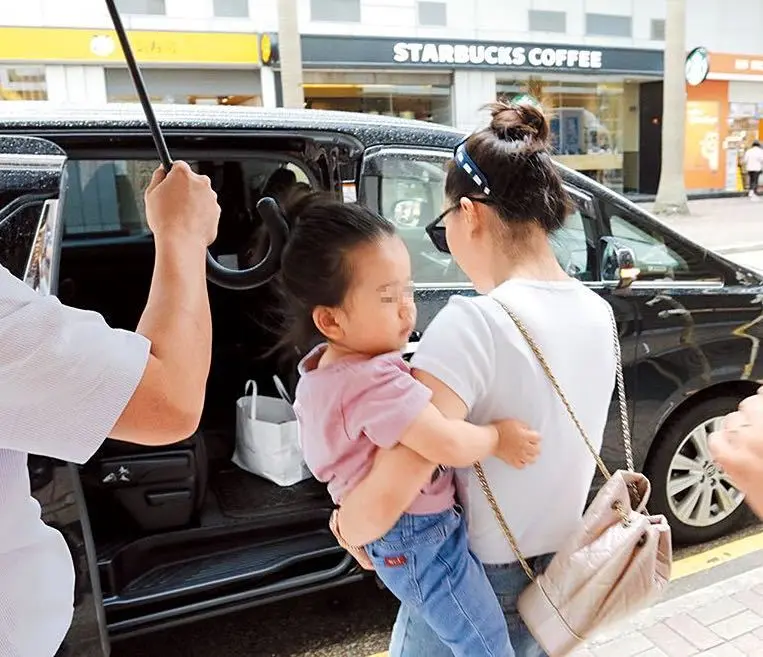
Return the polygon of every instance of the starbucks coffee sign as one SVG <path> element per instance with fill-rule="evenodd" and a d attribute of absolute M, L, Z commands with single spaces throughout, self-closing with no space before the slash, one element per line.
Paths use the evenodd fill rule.
<path fill-rule="evenodd" d="M 483 42 L 463 40 L 426 40 L 326 35 L 301 35 L 301 45 L 304 67 L 308 69 L 413 69 L 422 70 L 487 69 L 497 71 L 528 71 L 564 73 L 615 74 L 620 73 L 661 77 L 663 70 L 663 52 L 659 50 L 648 50 L 632 48 L 612 48 L 571 45 L 518 42 Z"/>
<path fill-rule="evenodd" d="M 536 47 L 501 45 L 435 43 L 429 42 L 398 42 L 393 45 L 393 60 L 398 63 L 444 64 L 463 65 L 486 65 L 504 67 L 514 67 L 586 69 L 601 69 L 603 65 L 603 54 L 601 50 L 582 49 L 563 47 Z"/>

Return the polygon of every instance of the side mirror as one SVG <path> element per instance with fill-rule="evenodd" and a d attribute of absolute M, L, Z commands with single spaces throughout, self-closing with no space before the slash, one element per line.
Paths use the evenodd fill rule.
<path fill-rule="evenodd" d="M 620 243 L 615 238 L 606 237 L 601 239 L 605 243 L 602 259 L 601 275 L 603 281 L 615 281 L 617 290 L 630 287 L 640 274 L 640 270 L 636 265 L 635 250 Z"/>
<path fill-rule="evenodd" d="M 402 227 L 415 227 L 419 225 L 421 220 L 423 202 L 419 199 L 404 199 L 396 202 L 394 206 L 393 219 L 395 224 Z"/>

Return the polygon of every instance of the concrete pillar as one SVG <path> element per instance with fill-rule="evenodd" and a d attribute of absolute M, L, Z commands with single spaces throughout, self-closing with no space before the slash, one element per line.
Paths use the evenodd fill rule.
<path fill-rule="evenodd" d="M 262 106 L 266 108 L 275 108 L 279 106 L 278 102 L 276 84 L 276 77 L 272 67 L 268 66 L 263 66 L 260 70 Z"/>
<path fill-rule="evenodd" d="M 454 72 L 452 97 L 453 101 L 454 126 L 462 130 L 470 132 L 485 124 L 485 113 L 480 111 L 481 107 L 488 103 L 496 100 L 496 75 L 493 71 L 469 70 L 458 70 Z"/>
<path fill-rule="evenodd" d="M 283 100 L 283 106 L 289 108 L 304 108 L 301 44 L 298 21 L 297 0 L 278 0 L 279 49 Z"/>

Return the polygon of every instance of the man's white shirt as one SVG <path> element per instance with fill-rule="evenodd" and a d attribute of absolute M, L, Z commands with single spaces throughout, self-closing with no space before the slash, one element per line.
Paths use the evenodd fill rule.
<path fill-rule="evenodd" d="M 99 314 L 63 306 L 55 297 L 40 295 L 0 266 L 0 657 L 53 657 L 68 631 L 73 612 L 74 573 L 70 552 L 60 533 L 42 523 L 40 506 L 31 495 L 26 456 L 31 453 L 81 464 L 88 460 L 107 437 L 138 386 L 148 362 L 150 342 L 138 334 L 110 328 Z"/>

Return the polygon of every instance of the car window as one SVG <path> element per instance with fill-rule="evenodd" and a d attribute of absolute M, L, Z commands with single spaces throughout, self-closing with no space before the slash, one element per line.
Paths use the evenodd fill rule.
<path fill-rule="evenodd" d="M 635 265 L 640 271 L 638 280 L 718 280 L 720 276 L 706 259 L 701 249 L 688 246 L 664 231 L 658 222 L 634 214 L 630 215 L 611 206 L 607 206 L 607 214 L 611 237 L 615 240 L 616 244 L 631 249 L 635 258 Z"/>
<path fill-rule="evenodd" d="M 629 223 L 626 219 L 614 214 L 610 219 L 611 233 L 617 240 L 635 251 L 636 265 L 645 275 L 673 275 L 679 273 L 688 273 L 690 268 L 686 260 L 666 245 L 663 237 L 656 230 L 648 231 Z"/>
<path fill-rule="evenodd" d="M 69 160 L 65 166 L 68 184 L 63 204 L 64 238 L 75 238 L 87 236 L 100 237 L 129 237 L 149 234 L 143 201 L 143 194 L 158 163 L 154 160 Z"/>
<path fill-rule="evenodd" d="M 571 276 L 583 281 L 593 281 L 595 277 L 596 247 L 592 237 L 592 228 L 586 225 L 590 218 L 585 217 L 579 208 L 575 207 L 573 211 L 567 218 L 563 227 L 550 235 L 550 242 L 560 266 Z"/>
<path fill-rule="evenodd" d="M 366 157 L 362 173 L 361 200 L 393 222 L 408 247 L 411 255 L 414 283 L 421 285 L 469 285 L 469 279 L 448 254 L 438 253 L 425 233 L 425 226 L 445 208 L 444 185 L 447 164 L 452 157 L 449 152 L 440 154 L 408 149 L 388 148 Z M 595 274 L 595 244 L 584 224 L 587 220 L 576 207 L 561 229 L 550 237 L 551 244 L 562 267 L 572 276 L 584 281 L 594 280 Z"/>
<path fill-rule="evenodd" d="M 442 254 L 435 249 L 425 232 L 425 228 L 443 209 L 446 166 L 451 157 L 450 153 L 427 152 L 390 148 L 366 157 L 362 174 L 360 200 L 394 223 L 398 232 L 407 245 L 411 258 L 414 283 L 421 285 L 469 285 L 469 279 L 448 254 Z"/>
<path fill-rule="evenodd" d="M 68 184 L 63 204 L 64 238 L 70 240 L 85 240 L 97 238 L 134 238 L 151 234 L 145 216 L 144 193 L 159 162 L 153 159 L 118 160 L 70 159 L 66 165 Z M 188 162 L 196 172 L 210 176 L 224 214 L 225 226 L 220 230 L 238 229 L 237 233 L 221 237 L 227 252 L 236 252 L 238 246 L 247 244 L 257 231 L 259 220 L 255 209 L 257 201 L 264 195 L 274 196 L 280 200 L 296 186 L 311 186 L 311 179 L 304 170 L 294 163 L 264 156 L 241 161 L 209 160 Z"/>

